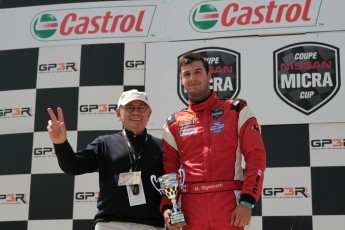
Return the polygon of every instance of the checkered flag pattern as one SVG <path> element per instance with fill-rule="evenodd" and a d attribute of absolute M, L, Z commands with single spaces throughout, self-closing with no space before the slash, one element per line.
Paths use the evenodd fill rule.
<path fill-rule="evenodd" d="M 4 51 L 0 51 L 0 143 L 3 147 L 1 151 L 0 170 L 0 229 L 26 230 L 50 229 L 79 230 L 94 229 L 93 218 L 96 212 L 96 204 L 98 193 L 98 175 L 94 173 L 74 177 L 64 174 L 58 166 L 53 147 L 46 130 L 47 123 L 50 118 L 47 112 L 48 107 L 54 108 L 62 107 L 68 132 L 68 139 L 75 151 L 83 148 L 99 135 L 115 132 L 122 129 L 121 123 L 116 119 L 115 110 L 117 106 L 117 100 L 122 92 L 133 88 L 144 91 L 144 66 L 145 45 L 136 43 L 130 44 L 113 44 L 39 48 Z"/>
<path fill-rule="evenodd" d="M 124 90 L 134 88 L 145 90 L 144 69 L 141 65 L 136 66 L 132 63 L 145 63 L 145 44 L 104 44 L 102 45 L 84 45 L 80 46 L 39 48 L 4 51 L 0 51 L 0 145 L 2 145 L 0 167 L 0 229 L 25 230 L 51 229 L 78 230 L 94 229 L 93 217 L 96 211 L 96 203 L 98 191 L 97 173 L 78 176 L 70 176 L 63 173 L 58 166 L 54 150 L 47 133 L 46 127 L 49 116 L 46 110 L 49 106 L 55 109 L 59 106 L 63 109 L 68 132 L 68 138 L 74 149 L 82 149 L 97 136 L 121 130 L 121 124 L 115 119 L 116 100 Z M 344 158 L 345 152 L 344 145 L 345 123 L 332 124 L 265 125 L 261 127 L 262 134 L 267 151 L 267 168 L 263 194 L 253 210 L 251 229 L 255 230 L 288 229 L 318 230 L 325 229 L 342 229 L 345 223 L 345 197 L 341 195 L 345 188 L 341 178 L 345 173 Z"/>
<path fill-rule="evenodd" d="M 37 43 L 30 34 L 29 24 L 39 13 L 64 11 L 67 4 L 81 2 L 98 2 L 87 0 L 31 1 L 0 0 L 0 183 L 0 230 L 93 230 L 99 186 L 97 173 L 72 176 L 63 173 L 58 165 L 54 149 L 46 129 L 49 118 L 47 107 L 63 109 L 69 142 L 76 151 L 82 149 L 98 136 L 119 131 L 122 127 L 115 114 L 118 99 L 122 92 L 130 89 L 147 90 L 154 111 L 148 125 L 148 131 L 160 138 L 161 130 L 160 118 L 169 116 L 167 110 L 183 104 L 176 96 L 176 58 L 187 50 L 209 47 L 230 51 L 229 63 L 240 63 L 234 72 L 241 77 L 237 95 L 249 101 L 254 113 L 264 119 L 258 119 L 267 153 L 267 167 L 262 195 L 252 211 L 252 220 L 248 230 L 339 230 L 345 227 L 345 198 L 344 194 L 345 156 L 344 83 L 343 67 L 344 61 L 344 1 L 324 1 L 320 0 L 290 1 L 184 1 L 183 5 L 178 1 L 147 1 L 143 4 L 135 1 L 100 1 L 96 4 L 88 5 L 89 9 L 73 6 L 79 13 L 100 7 L 111 8 L 116 12 L 127 12 L 129 21 L 133 7 L 147 5 L 144 9 L 151 11 L 152 20 L 148 20 L 147 24 L 139 37 L 102 37 L 86 40 L 43 41 Z M 313 68 L 318 73 L 327 72 L 334 82 L 321 82 L 324 78 L 313 77 L 315 87 L 284 89 L 282 101 L 274 94 L 273 69 L 283 64 L 295 63 L 294 53 L 307 54 L 317 54 L 319 59 L 302 59 L 307 66 L 294 66 L 290 74 L 308 72 L 310 63 L 327 63 L 326 68 Z M 235 28 L 215 27 L 208 31 L 209 19 L 205 22 L 192 20 L 187 16 L 197 15 L 200 7 L 224 18 L 218 22 L 226 22 Z M 305 96 L 317 93 L 305 104 L 301 103 L 301 92 Z M 212 86 L 220 90 L 223 77 L 219 76 Z M 235 15 L 228 16 L 236 4 L 242 9 Z M 250 17 L 245 8 L 263 17 Z M 284 22 L 284 17 L 287 24 L 270 24 L 269 20 Z M 57 6 L 52 7 L 28 8 L 45 4 Z M 274 51 L 279 54 L 275 64 L 273 55 Z M 291 110 L 290 106 L 296 108 L 304 114 Z M 305 21 L 297 20 L 297 15 L 301 15 Z M 284 77 L 288 84 L 295 83 Z M 26 15 L 27 8 L 33 11 Z M 213 69 L 220 74 L 222 69 Z M 305 81 L 313 81 L 306 76 Z M 85 27 L 82 22 L 79 28 Z"/>

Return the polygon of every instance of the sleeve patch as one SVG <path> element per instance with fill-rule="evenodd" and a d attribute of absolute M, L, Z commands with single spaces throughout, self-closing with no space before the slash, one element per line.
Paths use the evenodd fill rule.
<path fill-rule="evenodd" d="M 177 121 L 176 120 L 174 114 L 173 114 L 169 116 L 166 121 L 169 126 L 173 123 Z"/>
<path fill-rule="evenodd" d="M 231 106 L 231 110 L 237 110 L 235 111 L 240 112 L 242 108 L 246 105 L 246 102 L 242 99 L 235 99 L 232 105 Z"/>

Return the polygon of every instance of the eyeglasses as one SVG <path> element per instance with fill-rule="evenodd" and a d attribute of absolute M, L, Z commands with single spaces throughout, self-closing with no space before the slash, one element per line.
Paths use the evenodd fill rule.
<path fill-rule="evenodd" d="M 137 107 L 130 105 L 126 106 L 120 106 L 120 107 L 125 109 L 126 112 L 130 113 L 134 112 L 137 108 L 139 112 L 142 113 L 146 112 L 146 111 L 149 107 L 145 105 L 140 105 Z"/>

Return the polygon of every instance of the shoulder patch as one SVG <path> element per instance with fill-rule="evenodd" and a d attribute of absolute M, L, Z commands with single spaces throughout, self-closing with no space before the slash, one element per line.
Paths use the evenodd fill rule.
<path fill-rule="evenodd" d="M 173 123 L 176 122 L 175 115 L 176 114 L 173 114 L 169 116 L 166 121 L 169 126 Z"/>
<path fill-rule="evenodd" d="M 233 103 L 231 106 L 231 110 L 236 110 L 238 112 L 246 105 L 246 101 L 242 99 L 235 99 L 234 98 Z"/>

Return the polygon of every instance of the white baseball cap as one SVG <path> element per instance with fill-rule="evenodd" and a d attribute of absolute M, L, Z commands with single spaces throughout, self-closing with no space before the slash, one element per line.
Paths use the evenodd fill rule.
<path fill-rule="evenodd" d="M 148 99 L 148 98 L 145 92 L 139 92 L 139 91 L 135 89 L 131 89 L 133 90 L 126 91 L 122 93 L 120 97 L 118 102 L 118 106 L 123 106 L 127 104 L 132 101 L 136 100 L 140 100 L 144 102 L 149 106 L 150 106 Z"/>

